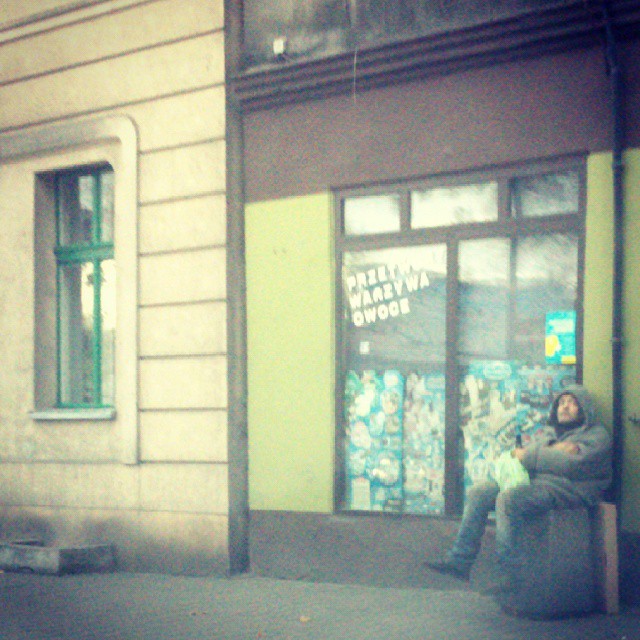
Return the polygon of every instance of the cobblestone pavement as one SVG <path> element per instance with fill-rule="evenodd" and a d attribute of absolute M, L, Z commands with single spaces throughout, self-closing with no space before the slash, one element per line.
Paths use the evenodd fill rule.
<path fill-rule="evenodd" d="M 0 573 L 0 639 L 5 640 L 197 640 L 228 639 L 411 640 L 640 640 L 640 608 L 626 608 L 617 616 L 595 615 L 555 621 L 537 621 L 511 617 L 503 613 L 491 599 L 468 589 L 404 589 L 278 580 L 245 575 L 232 578 L 197 578 L 131 573 L 93 574 L 57 577 L 32 574 Z"/>

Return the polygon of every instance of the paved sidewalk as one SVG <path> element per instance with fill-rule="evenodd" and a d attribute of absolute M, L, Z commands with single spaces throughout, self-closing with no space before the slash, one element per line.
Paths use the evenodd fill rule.
<path fill-rule="evenodd" d="M 596 615 L 557 621 L 534 621 L 509 617 L 502 612 L 491 599 L 466 588 L 445 590 L 381 588 L 353 585 L 277 580 L 246 575 L 228 579 L 176 577 L 152 574 L 113 573 L 55 577 L 30 574 L 0 573 L 0 639 L 5 640 L 197 640 L 230 639 L 409 640 L 640 640 L 640 608 L 624 609 L 619 616 Z"/>

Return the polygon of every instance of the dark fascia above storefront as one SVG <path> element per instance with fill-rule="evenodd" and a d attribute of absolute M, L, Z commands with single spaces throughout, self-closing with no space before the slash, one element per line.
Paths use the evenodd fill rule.
<path fill-rule="evenodd" d="M 232 77 L 231 82 L 234 97 L 242 111 L 249 112 L 387 85 L 411 81 L 436 75 L 441 75 L 524 58 L 597 45 L 602 42 L 605 23 L 603 5 L 606 4 L 617 38 L 623 40 L 637 35 L 640 24 L 640 0 L 613 0 L 607 3 L 580 0 L 568 4 L 482 25 L 392 43 L 319 59 L 292 62 L 284 61 L 247 70 Z"/>

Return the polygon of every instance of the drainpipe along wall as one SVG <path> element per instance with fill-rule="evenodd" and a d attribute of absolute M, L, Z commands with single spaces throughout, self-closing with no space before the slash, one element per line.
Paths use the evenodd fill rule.
<path fill-rule="evenodd" d="M 614 255 L 612 329 L 612 392 L 614 475 L 612 491 L 613 499 L 618 506 L 619 519 L 622 496 L 623 433 L 624 419 L 623 372 L 623 302 L 624 234 L 624 163 L 623 159 L 624 141 L 623 99 L 624 89 L 616 41 L 608 2 L 604 2 L 602 6 L 605 32 L 605 53 L 610 82 L 610 92 L 612 115 L 612 150 L 614 237 Z"/>
<path fill-rule="evenodd" d="M 243 22 L 243 0 L 226 0 L 225 5 L 225 54 L 227 86 L 226 115 L 227 183 L 227 313 L 228 355 L 228 471 L 229 501 L 229 573 L 233 575 L 248 570 L 249 566 L 248 449 L 246 309 L 246 290 L 244 224 L 244 146 L 242 113 L 231 85 L 231 79 L 241 70 Z"/>

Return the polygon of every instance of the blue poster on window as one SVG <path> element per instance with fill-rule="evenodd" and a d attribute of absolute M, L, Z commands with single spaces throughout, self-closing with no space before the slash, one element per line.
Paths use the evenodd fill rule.
<path fill-rule="evenodd" d="M 433 371 L 429 373 L 415 372 L 407 375 L 403 430 L 404 450 L 404 513 L 425 514 L 444 514 L 445 386 L 445 377 L 444 372 Z"/>
<path fill-rule="evenodd" d="M 549 364 L 576 364 L 576 315 L 575 311 L 559 311 L 546 314 L 545 338 L 545 350 L 546 362 Z"/>
<path fill-rule="evenodd" d="M 388 370 L 381 372 L 371 370 L 358 373 L 350 370 L 347 374 L 345 394 L 346 437 L 347 507 L 352 510 L 401 512 L 403 496 L 402 452 L 403 446 L 402 428 L 404 395 L 404 378 L 398 371 Z"/>
<path fill-rule="evenodd" d="M 463 373 L 460 389 L 459 405 L 461 425 L 464 436 L 465 457 L 464 470 L 464 484 L 467 489 L 475 483 L 492 477 L 494 460 L 505 450 L 513 447 L 516 434 L 519 399 L 518 365 L 515 361 L 472 361 Z"/>
<path fill-rule="evenodd" d="M 546 366 L 523 366 L 518 370 L 520 397 L 518 416 L 518 427 L 522 440 L 525 445 L 532 439 L 554 434 L 553 428 L 547 426 L 549 410 L 554 399 L 568 386 L 576 382 L 576 368 L 572 365 L 550 365 Z"/>

